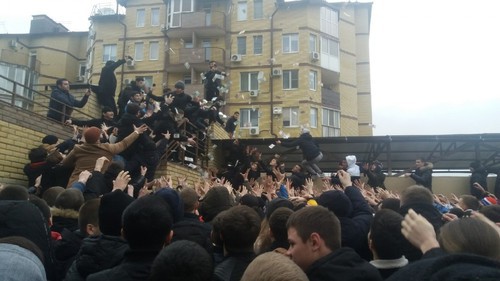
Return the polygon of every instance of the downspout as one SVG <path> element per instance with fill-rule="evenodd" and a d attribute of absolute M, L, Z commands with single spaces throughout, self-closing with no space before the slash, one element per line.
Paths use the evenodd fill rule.
<path fill-rule="evenodd" d="M 116 8 L 116 13 L 118 20 L 118 22 L 122 25 L 123 25 L 124 30 L 123 33 L 123 41 L 122 54 L 122 58 L 126 57 L 125 56 L 126 41 L 127 35 L 127 25 L 121 21 L 120 16 L 118 12 L 118 2 Z M 120 93 L 122 92 L 123 88 L 124 76 L 124 72 L 125 64 L 122 64 L 121 66 L 121 70 L 120 89 Z"/>
<path fill-rule="evenodd" d="M 271 119 L 270 130 L 270 134 L 274 136 L 275 138 L 279 138 L 278 137 L 274 132 L 274 118 L 273 114 L 274 94 L 274 79 L 272 73 L 273 73 L 274 63 L 274 59 L 273 61 L 274 55 L 274 17 L 277 12 L 279 7 L 279 3 L 275 3 L 275 9 L 271 16 L 270 27 L 270 61 L 270 81 L 269 85 L 270 89 L 270 111 Z"/>

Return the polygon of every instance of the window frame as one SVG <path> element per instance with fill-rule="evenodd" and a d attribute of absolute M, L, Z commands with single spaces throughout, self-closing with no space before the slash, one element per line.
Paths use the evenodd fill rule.
<path fill-rule="evenodd" d="M 282 75 L 283 86 L 283 90 L 295 90 L 299 88 L 299 70 L 297 69 L 292 69 L 290 70 L 283 70 Z M 294 83 L 296 80 L 296 88 L 294 84 Z"/>
<path fill-rule="evenodd" d="M 160 58 L 160 46 L 159 41 L 150 41 L 149 44 L 149 60 L 153 60 L 153 61 L 161 59 Z M 153 46 L 157 46 L 157 48 L 156 52 L 153 52 Z M 156 56 L 156 58 L 151 55 L 155 54 Z"/>
<path fill-rule="evenodd" d="M 263 35 L 256 35 L 254 36 L 253 37 L 253 54 L 256 55 L 262 55 L 263 51 Z M 258 51 L 260 47 L 260 52 L 257 52 L 257 49 Z M 257 40 L 256 40 L 257 38 L 261 38 Z"/>
<path fill-rule="evenodd" d="M 156 8 L 151 8 L 151 17 L 150 22 L 151 26 L 160 26 L 160 11 L 161 11 L 159 7 L 154 7 Z M 158 16 L 155 19 L 155 12 L 157 12 L 156 16 Z"/>
<path fill-rule="evenodd" d="M 244 55 L 246 55 L 247 49 L 247 45 L 246 41 L 247 37 L 245 36 L 238 36 L 237 39 L 237 54 Z"/>
<path fill-rule="evenodd" d="M 257 108 L 240 108 L 239 113 L 240 111 L 240 116 L 239 121 L 241 130 L 242 129 L 247 129 L 257 127 L 259 127 L 259 109 Z"/>
<path fill-rule="evenodd" d="M 309 85 L 309 90 L 316 91 L 317 91 L 318 79 L 318 72 L 314 70 L 310 70 L 309 73 L 308 79 Z M 311 78 L 313 78 L 313 81 L 311 81 Z M 314 75 L 311 77 L 312 73 Z"/>
<path fill-rule="evenodd" d="M 143 61 L 144 59 L 144 42 L 140 41 L 142 42 L 135 42 L 134 45 L 134 60 L 137 61 Z M 139 53 L 138 50 L 138 46 L 141 46 L 141 50 Z"/>
<path fill-rule="evenodd" d="M 103 55 L 102 53 L 103 62 L 106 62 L 110 60 L 116 61 L 117 57 L 117 44 L 104 44 L 103 47 Z M 108 47 L 111 48 L 110 52 L 108 55 L 106 51 Z"/>
<path fill-rule="evenodd" d="M 253 3 L 253 19 L 257 20 L 262 19 L 264 19 L 264 5 L 263 0 L 254 0 Z M 256 3 L 260 3 L 260 7 L 257 7 Z M 260 9 L 257 9 L 258 8 Z"/>
<path fill-rule="evenodd" d="M 258 72 L 240 72 L 240 91 L 244 92 L 248 92 L 252 91 L 259 90 L 258 76 Z M 245 85 L 249 86 L 247 88 L 243 88 L 244 84 Z M 243 83 L 244 80 L 247 80 L 246 83 Z M 251 88 L 254 87 L 256 88 Z"/>
<path fill-rule="evenodd" d="M 283 127 L 290 128 L 299 127 L 300 123 L 299 114 L 299 107 L 283 107 L 282 112 L 282 123 Z M 286 124 L 287 120 L 290 123 Z"/>
<path fill-rule="evenodd" d="M 319 111 L 318 108 L 314 107 L 312 107 L 310 108 L 309 119 L 309 124 L 311 128 L 317 128 L 318 126 L 318 115 Z"/>
<path fill-rule="evenodd" d="M 248 20 L 248 5 L 247 1 L 238 1 L 237 4 L 237 21 L 244 21 Z"/>
<path fill-rule="evenodd" d="M 299 33 L 288 33 L 282 35 L 282 52 L 285 54 L 293 53 L 297 53 L 300 51 L 299 44 Z M 292 47 L 295 47 L 296 45 L 296 50 Z"/>
<path fill-rule="evenodd" d="M 136 27 L 140 28 L 141 27 L 145 27 L 146 17 L 146 9 L 142 8 L 136 10 Z M 142 18 L 139 17 L 142 15 Z"/>
<path fill-rule="evenodd" d="M 334 109 L 328 108 L 322 108 L 322 136 L 325 137 L 333 137 L 340 136 L 340 130 L 341 120 L 340 111 Z"/>

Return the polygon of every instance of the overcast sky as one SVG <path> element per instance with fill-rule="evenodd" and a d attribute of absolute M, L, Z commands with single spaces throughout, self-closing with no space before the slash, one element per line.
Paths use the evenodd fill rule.
<path fill-rule="evenodd" d="M 497 133 L 500 126 L 496 124 L 500 109 L 500 95 L 499 91 L 500 45 L 497 38 L 500 19 L 498 12 L 500 1 L 492 0 L 459 1 L 445 0 L 374 0 L 371 21 L 370 52 L 374 135 L 466 134 L 471 133 Z M 86 31 L 89 25 L 88 18 L 94 4 L 106 2 L 93 0 L 18 0 L 9 2 L 9 7 L 0 11 L 0 33 L 28 33 L 31 15 L 46 14 L 54 20 L 63 24 L 72 31 Z"/>

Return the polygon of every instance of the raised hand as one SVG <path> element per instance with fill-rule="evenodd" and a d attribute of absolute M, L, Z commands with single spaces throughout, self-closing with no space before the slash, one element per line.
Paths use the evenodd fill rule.
<path fill-rule="evenodd" d="M 121 171 L 120 171 L 116 178 L 113 182 L 113 191 L 118 189 L 123 191 L 127 186 L 131 178 L 128 171 L 123 170 Z"/>

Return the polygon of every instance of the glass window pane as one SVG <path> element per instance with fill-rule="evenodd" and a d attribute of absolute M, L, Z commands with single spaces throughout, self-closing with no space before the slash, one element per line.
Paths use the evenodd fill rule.
<path fill-rule="evenodd" d="M 241 74 L 240 72 L 240 90 L 243 91 L 248 91 L 249 89 L 249 84 L 248 73 L 246 73 L 242 72 Z"/>
<path fill-rule="evenodd" d="M 144 27 L 145 21 L 145 10 L 143 9 L 139 9 L 137 10 L 136 19 L 136 27 Z"/>
<path fill-rule="evenodd" d="M 239 2 L 238 5 L 237 16 L 237 20 L 240 21 L 247 20 L 247 3 L 245 2 Z"/>
<path fill-rule="evenodd" d="M 158 8 L 152 8 L 151 11 L 151 25 L 154 26 L 159 26 L 160 24 L 160 9 Z"/>
<path fill-rule="evenodd" d="M 254 41 L 254 54 L 262 54 L 262 38 L 264 38 L 260 35 L 253 37 Z"/>
<path fill-rule="evenodd" d="M 254 19 L 262 19 L 263 17 L 263 1 L 261 0 L 254 0 Z"/>
<path fill-rule="evenodd" d="M 144 43 L 140 42 L 136 42 L 135 45 L 134 60 L 139 61 L 143 60 L 144 56 Z"/>
<path fill-rule="evenodd" d="M 240 54 L 246 54 L 246 37 L 238 37 L 237 40 L 237 53 Z"/>
<path fill-rule="evenodd" d="M 157 42 L 150 42 L 150 57 L 149 55 L 150 60 L 158 60 L 159 58 L 159 43 Z"/>
<path fill-rule="evenodd" d="M 258 90 L 258 72 L 252 72 L 254 73 L 250 73 L 250 90 Z"/>
<path fill-rule="evenodd" d="M 182 11 L 185 12 L 191 12 L 193 11 L 192 6 L 193 6 L 192 3 L 193 0 L 183 0 L 182 3 Z"/>

